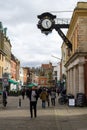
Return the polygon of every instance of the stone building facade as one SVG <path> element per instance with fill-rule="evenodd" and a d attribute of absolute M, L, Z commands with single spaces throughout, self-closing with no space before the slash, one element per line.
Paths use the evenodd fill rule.
<path fill-rule="evenodd" d="M 67 93 L 70 93 L 73 94 L 76 98 L 76 94 L 80 92 L 85 94 L 87 98 L 87 2 L 79 2 L 78 1 L 77 6 L 74 10 L 71 20 L 69 29 L 67 33 L 67 36 L 70 41 L 71 41 L 72 45 L 72 51 L 68 50 L 67 51 L 67 58 L 66 56 L 67 61 L 65 65 L 67 74 Z"/>

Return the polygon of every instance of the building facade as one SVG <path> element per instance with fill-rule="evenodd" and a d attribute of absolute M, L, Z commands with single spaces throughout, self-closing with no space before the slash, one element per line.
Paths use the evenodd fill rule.
<path fill-rule="evenodd" d="M 11 70 L 11 46 L 12 48 L 10 41 L 6 35 L 6 30 L 8 29 L 4 28 L 3 27 L 2 22 L 0 22 L 0 64 L 1 62 L 0 67 L 0 77 L 2 77 L 3 73 L 7 73 L 10 74 Z"/>
<path fill-rule="evenodd" d="M 19 60 L 11 53 L 11 78 L 17 81 L 19 81 L 19 76 L 20 64 Z"/>
<path fill-rule="evenodd" d="M 8 83 L 9 81 L 8 85 L 6 84 L 8 86 L 10 86 L 11 83 L 14 84 L 18 82 L 14 82 L 19 80 L 19 73 L 20 63 L 18 59 L 16 58 L 14 57 L 16 56 L 11 55 L 11 50 L 12 46 L 10 41 L 8 37 L 7 36 L 7 28 L 3 28 L 2 22 L 0 22 L 0 89 L 3 88 L 3 80 L 2 80 L 4 77 L 5 75 L 7 79 L 8 77 Z"/>
<path fill-rule="evenodd" d="M 4 40 L 3 27 L 1 21 L 0 23 L 0 78 L 2 78 L 3 70 L 4 72 L 5 61 L 5 57 L 6 55 L 4 51 Z"/>
<path fill-rule="evenodd" d="M 9 39 L 4 35 L 4 51 L 6 55 L 5 56 L 5 60 L 4 71 L 5 71 L 10 74 L 11 72 L 11 47 L 12 47 Z M 6 69 L 7 69 L 7 70 L 6 71 Z"/>
<path fill-rule="evenodd" d="M 67 93 L 71 93 L 72 94 L 76 97 L 76 94 L 79 93 L 84 93 L 86 96 L 87 98 L 87 2 L 78 2 L 76 8 L 74 10 L 71 20 L 69 29 L 67 33 L 67 36 L 70 41 L 71 41 L 72 45 L 72 51 L 67 50 L 67 58 L 66 56 L 67 61 L 65 65 L 67 74 Z"/>
<path fill-rule="evenodd" d="M 61 73 L 60 75 L 61 71 L 61 62 L 60 62 L 55 66 L 53 66 L 53 80 L 55 80 L 55 84 L 56 83 L 61 80 Z"/>

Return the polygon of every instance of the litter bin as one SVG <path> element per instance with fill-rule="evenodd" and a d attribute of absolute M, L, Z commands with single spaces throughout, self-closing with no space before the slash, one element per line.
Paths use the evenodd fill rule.
<path fill-rule="evenodd" d="M 75 106 L 75 100 L 73 95 L 72 94 L 68 94 L 68 106 Z"/>

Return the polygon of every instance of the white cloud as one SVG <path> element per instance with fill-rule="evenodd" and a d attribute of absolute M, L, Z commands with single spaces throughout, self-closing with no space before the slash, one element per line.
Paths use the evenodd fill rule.
<path fill-rule="evenodd" d="M 38 66 L 42 64 L 40 63 L 48 63 L 49 61 L 55 63 L 59 62 L 54 58 L 50 55 L 54 55 L 61 58 L 61 50 L 62 40 L 55 30 L 53 30 L 53 32 L 47 36 L 41 33 L 40 29 L 37 28 L 37 24 L 39 19 L 38 20 L 37 15 L 41 15 L 40 14 L 48 11 L 54 14 L 58 17 L 64 18 L 71 18 L 72 12 L 57 12 L 60 11 L 71 11 L 75 9 L 77 2 L 80 0 L 70 0 L 64 1 L 66 0 L 61 0 L 60 2 L 57 0 L 49 1 L 51 0 L 37 0 L 39 1 L 31 0 L 14 0 L 16 1 L 8 0 L 2 0 L 4 1 L 0 1 L 0 21 L 2 21 L 3 25 L 3 26 L 8 28 L 7 35 L 9 38 L 11 42 L 12 46 L 12 51 L 16 57 L 20 60 L 21 64 L 21 65 L 28 66 Z"/>

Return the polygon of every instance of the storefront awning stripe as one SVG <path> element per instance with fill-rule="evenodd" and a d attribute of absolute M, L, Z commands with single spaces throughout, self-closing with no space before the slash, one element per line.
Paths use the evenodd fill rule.
<path fill-rule="evenodd" d="M 12 79 L 9 79 L 9 82 L 14 84 L 18 84 L 18 82 Z"/>

